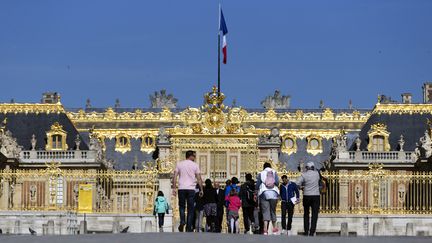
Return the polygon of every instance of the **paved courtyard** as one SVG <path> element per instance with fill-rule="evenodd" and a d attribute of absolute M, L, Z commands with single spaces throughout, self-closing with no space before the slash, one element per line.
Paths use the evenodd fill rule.
<path fill-rule="evenodd" d="M 353 243 L 408 243 L 432 242 L 432 237 L 344 237 L 307 237 L 297 236 L 293 237 L 275 236 L 249 235 L 212 234 L 196 233 L 147 233 L 143 234 L 100 234 L 86 235 L 64 236 L 49 236 L 9 235 L 0 235 L 0 242 L 5 243 L 19 243 L 23 242 L 42 243 L 78 243 L 83 242 L 92 243 L 107 242 L 126 243 L 136 242 L 161 243 L 184 243 L 199 242 L 210 243 L 214 242 L 223 243 L 234 243 L 263 242 L 271 240 L 274 243 L 283 242 L 285 243 L 289 241 L 299 243 L 305 242 L 330 243 L 344 243 L 348 242 Z"/>

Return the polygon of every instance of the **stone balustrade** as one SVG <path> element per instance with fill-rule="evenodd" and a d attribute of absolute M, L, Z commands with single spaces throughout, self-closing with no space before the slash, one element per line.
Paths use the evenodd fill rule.
<path fill-rule="evenodd" d="M 26 151 L 21 151 L 20 155 L 21 163 L 42 163 L 49 162 L 54 160 L 61 163 L 72 163 L 79 162 L 83 163 L 90 162 L 96 162 L 96 151 L 86 150 L 75 150 L 59 151 L 25 150 Z"/>
<path fill-rule="evenodd" d="M 385 165 L 389 165 L 391 164 L 396 166 L 400 165 L 402 167 L 409 167 L 413 166 L 415 162 L 413 159 L 414 152 L 410 151 L 385 151 L 381 152 L 369 151 L 344 151 L 338 153 L 334 161 L 333 162 L 338 165 L 343 165 L 347 164 L 356 165 L 361 165 L 361 164 L 365 165 L 371 163 L 380 163 Z"/>

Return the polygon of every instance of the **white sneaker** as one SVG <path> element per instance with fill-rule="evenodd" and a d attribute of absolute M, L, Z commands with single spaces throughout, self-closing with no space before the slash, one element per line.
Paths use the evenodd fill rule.
<path fill-rule="evenodd" d="M 285 229 L 284 229 L 283 229 L 281 234 L 283 235 L 288 233 L 287 232 Z"/>
<path fill-rule="evenodd" d="M 288 230 L 287 233 L 288 236 L 292 236 L 293 235 L 291 230 Z"/>

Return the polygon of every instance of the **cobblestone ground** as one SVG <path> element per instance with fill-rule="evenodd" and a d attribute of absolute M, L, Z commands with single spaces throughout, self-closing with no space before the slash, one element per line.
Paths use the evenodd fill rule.
<path fill-rule="evenodd" d="M 312 242 L 323 243 L 408 243 L 432 242 L 432 237 L 307 237 L 297 236 L 293 237 L 281 236 L 242 235 L 241 235 L 194 233 L 148 233 L 144 234 L 102 234 L 86 235 L 64 236 L 35 236 L 23 235 L 19 236 L 9 235 L 0 235 L 0 242 L 5 243 L 23 243 L 78 243 L 82 242 L 93 243 L 110 243 L 112 242 L 121 243 L 143 242 L 154 243 L 230 243 L 268 242 L 277 243 L 295 242 L 304 243 Z"/>

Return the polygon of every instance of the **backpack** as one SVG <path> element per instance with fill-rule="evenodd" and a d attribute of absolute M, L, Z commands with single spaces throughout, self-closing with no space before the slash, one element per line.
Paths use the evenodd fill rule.
<path fill-rule="evenodd" d="M 246 187 L 246 199 L 248 203 L 253 205 L 254 203 L 255 205 L 255 191 L 250 189 L 248 184 Z"/>
<path fill-rule="evenodd" d="M 267 175 L 264 183 L 267 189 L 271 189 L 274 188 L 275 184 L 275 176 L 273 170 L 269 170 L 268 172 L 267 170 Z"/>

